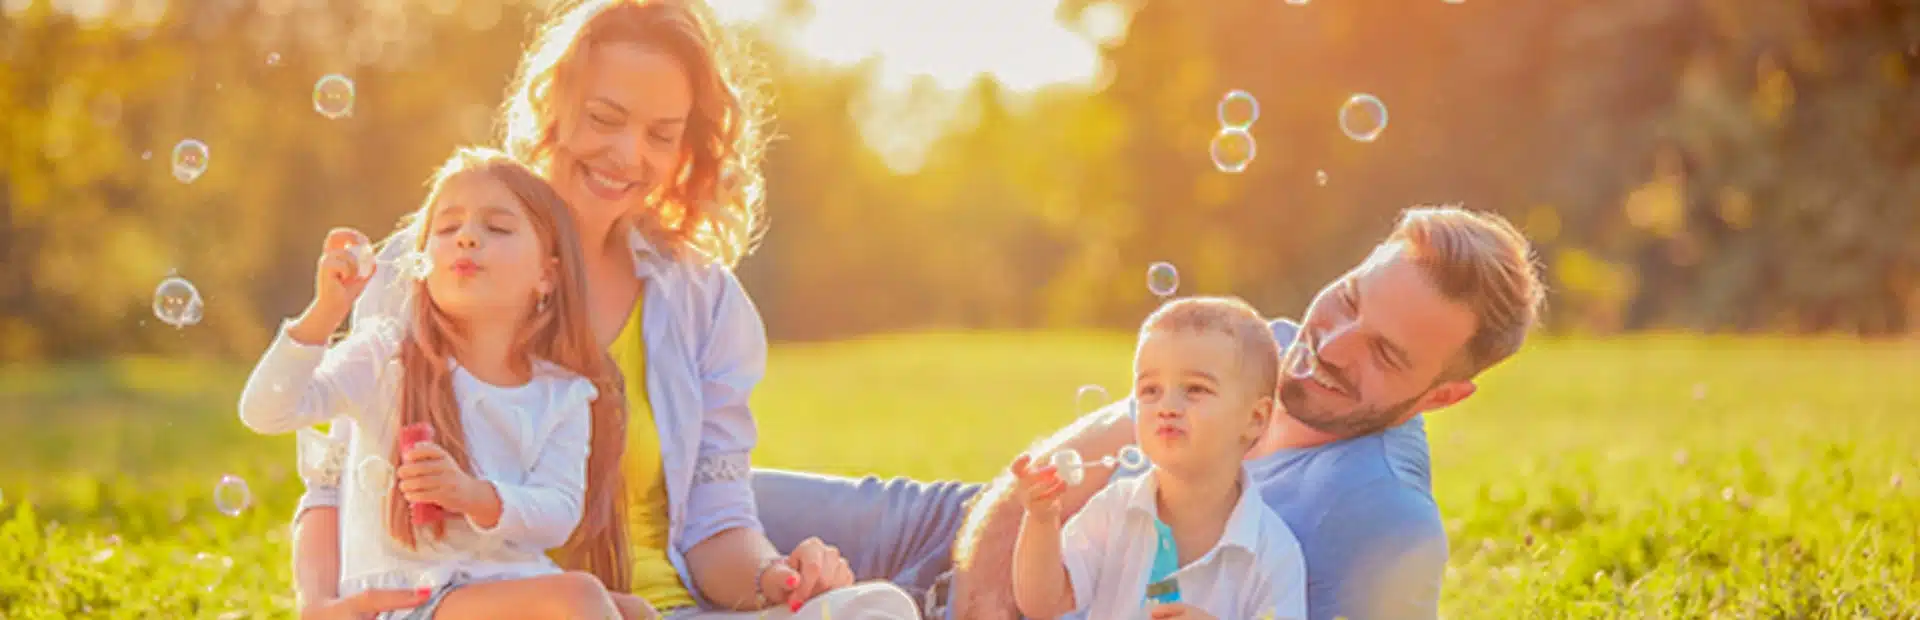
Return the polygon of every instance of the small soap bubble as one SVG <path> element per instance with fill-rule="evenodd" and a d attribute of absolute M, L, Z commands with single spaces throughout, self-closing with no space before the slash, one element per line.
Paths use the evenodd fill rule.
<path fill-rule="evenodd" d="M 1118 460 L 1120 467 L 1130 470 L 1138 469 L 1146 464 L 1146 458 L 1144 454 L 1137 445 L 1128 444 L 1121 449 L 1118 454 Z"/>
<path fill-rule="evenodd" d="M 141 153 L 140 158 L 144 161 L 150 161 L 152 156 L 152 151 L 148 150 Z"/>
<path fill-rule="evenodd" d="M 1157 262 L 1150 265 L 1147 274 L 1147 284 L 1149 291 L 1158 297 L 1164 298 L 1171 297 L 1177 291 L 1179 283 L 1179 277 L 1177 269 L 1171 263 L 1163 262 Z"/>
<path fill-rule="evenodd" d="M 1695 383 L 1692 388 L 1692 396 L 1693 400 L 1698 401 L 1705 400 L 1708 390 L 1706 383 Z"/>
<path fill-rule="evenodd" d="M 1232 129 L 1247 130 L 1258 120 L 1260 113 L 1259 103 L 1255 97 L 1246 91 L 1236 89 L 1225 94 L 1217 105 L 1217 117 L 1222 129 Z"/>
<path fill-rule="evenodd" d="M 1077 485 L 1084 479 L 1084 465 L 1081 455 L 1075 450 L 1061 450 L 1049 455 L 1049 464 L 1054 467 L 1061 480 L 1070 485 Z"/>
<path fill-rule="evenodd" d="M 357 464 L 356 469 L 358 478 L 364 490 L 377 494 L 384 494 L 391 488 L 394 468 L 384 457 L 369 455 Z"/>
<path fill-rule="evenodd" d="M 1316 173 L 1316 184 L 1321 187 L 1325 187 L 1328 182 L 1328 174 L 1323 170 L 1318 170 Z"/>
<path fill-rule="evenodd" d="M 1110 402 L 1110 398 L 1104 387 L 1090 384 L 1079 387 L 1076 394 L 1076 412 L 1085 413 L 1097 410 Z"/>
<path fill-rule="evenodd" d="M 162 322 L 172 326 L 177 329 L 196 324 L 201 320 L 203 312 L 203 302 L 196 288 L 186 279 L 176 276 L 169 276 L 162 281 L 156 289 L 153 304 L 154 315 Z"/>
<path fill-rule="evenodd" d="M 278 66 L 281 61 L 281 57 L 279 53 L 275 52 L 272 52 L 268 54 L 266 61 L 268 66 Z"/>
<path fill-rule="evenodd" d="M 1339 123 L 1343 132 L 1348 138 L 1362 142 L 1374 142 L 1388 125 L 1388 114 L 1386 106 L 1376 97 L 1370 94 L 1360 93 L 1351 96 L 1342 106 L 1339 111 Z"/>
<path fill-rule="evenodd" d="M 423 252 L 411 251 L 397 258 L 394 265 L 398 276 L 402 278 L 412 278 L 418 280 L 426 279 L 433 271 L 433 263 L 430 256 Z"/>
<path fill-rule="evenodd" d="M 1223 128 L 1211 141 L 1209 147 L 1210 156 L 1215 167 L 1222 172 L 1236 174 L 1244 171 L 1254 159 L 1257 151 L 1255 140 L 1245 129 L 1235 128 Z"/>
<path fill-rule="evenodd" d="M 1297 6 L 1301 6 L 1309 4 L 1309 0 L 1286 0 L 1287 4 Z"/>
<path fill-rule="evenodd" d="M 337 74 L 329 74 L 316 81 L 313 90 L 313 103 L 316 111 L 328 119 L 336 120 L 352 115 L 355 103 L 355 88 L 352 80 Z"/>
<path fill-rule="evenodd" d="M 226 475 L 221 478 L 214 491 L 214 499 L 216 507 L 220 512 L 229 516 L 237 516 L 249 506 L 251 501 L 250 492 L 246 483 L 243 479 L 233 475 Z"/>
<path fill-rule="evenodd" d="M 210 151 L 206 144 L 194 139 L 186 139 L 176 144 L 172 152 L 172 172 L 176 179 L 183 183 L 192 183 L 205 173 L 209 165 Z"/>

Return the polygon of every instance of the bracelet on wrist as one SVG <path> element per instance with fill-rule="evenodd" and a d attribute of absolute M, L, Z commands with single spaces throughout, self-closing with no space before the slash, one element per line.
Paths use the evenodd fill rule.
<path fill-rule="evenodd" d="M 776 566 L 786 563 L 788 556 L 780 555 L 768 559 L 763 562 L 756 574 L 755 583 L 755 595 L 758 606 L 763 608 L 771 604 L 765 593 L 764 580 L 767 571 Z"/>

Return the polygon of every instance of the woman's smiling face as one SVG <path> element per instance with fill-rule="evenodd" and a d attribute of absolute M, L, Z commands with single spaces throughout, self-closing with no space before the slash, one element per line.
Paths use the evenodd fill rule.
<path fill-rule="evenodd" d="M 587 50 L 578 83 L 556 103 L 556 138 L 551 179 L 555 187 L 583 222 L 609 222 L 639 210 L 652 192 L 673 179 L 683 163 L 683 137 L 693 102 L 691 83 L 684 64 L 659 49 L 636 43 L 607 41 Z M 582 226 L 590 231 L 604 226 Z"/>

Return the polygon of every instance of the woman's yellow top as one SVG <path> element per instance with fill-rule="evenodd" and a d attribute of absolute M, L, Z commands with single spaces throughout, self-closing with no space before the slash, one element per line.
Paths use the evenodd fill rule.
<path fill-rule="evenodd" d="M 609 351 L 624 378 L 628 419 L 628 435 L 622 465 L 628 488 L 628 525 L 631 548 L 633 593 L 649 602 L 655 609 L 663 611 L 696 605 L 669 558 L 667 548 L 670 530 L 668 497 L 661 455 L 661 443 L 646 387 L 646 352 L 642 326 L 643 294 Z"/>

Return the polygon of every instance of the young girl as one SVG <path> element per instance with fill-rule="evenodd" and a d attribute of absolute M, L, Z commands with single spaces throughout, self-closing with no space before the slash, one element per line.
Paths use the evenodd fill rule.
<path fill-rule="evenodd" d="M 330 232 L 319 265 L 315 299 L 303 314 L 285 325 L 250 377 L 240 401 L 241 420 L 258 433 L 286 433 L 343 415 L 354 427 L 342 478 L 342 595 L 369 589 L 420 588 L 422 604 L 403 617 L 482 615 L 511 605 L 516 617 L 613 618 L 622 615 L 595 576 L 561 571 L 547 553 L 574 540 L 567 552 L 623 559 L 615 510 L 625 423 L 618 376 L 585 320 L 582 259 L 571 216 L 553 189 L 523 165 L 495 150 L 461 149 L 441 168 L 417 217 L 423 232 L 412 245 L 423 271 L 397 281 L 409 291 L 401 315 L 409 325 L 360 326 L 331 350 L 324 346 L 371 278 L 352 245 L 365 237 L 346 228 Z M 401 428 L 429 426 L 431 439 L 404 447 Z M 422 516 L 417 505 L 436 506 L 442 517 Z"/>

